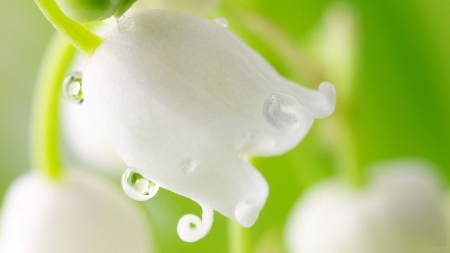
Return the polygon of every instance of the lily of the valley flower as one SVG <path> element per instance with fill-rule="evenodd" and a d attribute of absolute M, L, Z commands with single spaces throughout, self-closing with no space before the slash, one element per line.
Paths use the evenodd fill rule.
<path fill-rule="evenodd" d="M 84 73 L 83 81 L 85 99 L 83 104 L 91 114 L 93 121 L 125 162 L 137 173 L 176 193 L 191 198 L 202 205 L 204 220 L 212 221 L 213 209 L 247 227 L 254 223 L 267 198 L 268 188 L 266 181 L 258 171 L 246 161 L 245 155 L 275 155 L 283 153 L 296 146 L 309 130 L 315 118 L 327 117 L 334 110 L 335 92 L 332 84 L 322 83 L 317 91 L 308 89 L 284 79 L 261 57 L 223 27 L 203 18 L 176 12 L 155 10 L 137 13 L 122 21 L 107 33 L 103 42 L 88 61 Z M 178 226 L 180 237 L 193 241 L 197 240 L 207 233 L 211 224 L 201 224 L 197 230 L 190 228 L 186 219 L 182 219 L 184 226 Z"/>
<path fill-rule="evenodd" d="M 30 173 L 23 176 L 14 183 L 7 193 L 2 212 L 0 232 L 0 253 L 81 253 L 92 253 L 105 252 L 114 253 L 133 252 L 146 253 L 155 252 L 151 241 L 151 235 L 146 217 L 145 211 L 135 204 L 110 182 L 91 174 L 77 171 L 69 171 L 61 181 L 51 182 L 37 173 Z"/>
<path fill-rule="evenodd" d="M 434 167 L 419 161 L 397 161 L 374 167 L 372 180 L 366 189 L 360 192 L 336 180 L 323 183 L 308 191 L 293 210 L 288 224 L 287 235 L 287 245 L 290 252 L 295 253 L 362 253 L 403 253 L 448 252 L 448 231 L 446 224 L 442 194 L 441 182 L 438 177 L 433 171 Z"/>

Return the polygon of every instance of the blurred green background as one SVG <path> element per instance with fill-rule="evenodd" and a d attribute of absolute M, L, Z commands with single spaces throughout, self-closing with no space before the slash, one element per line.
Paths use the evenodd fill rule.
<path fill-rule="evenodd" d="M 445 180 L 450 183 L 450 28 L 450 0 L 375 1 L 363 0 L 345 1 L 353 8 L 356 24 L 354 66 L 351 76 L 351 95 L 341 93 L 349 84 L 335 82 L 339 101 L 336 114 L 328 118 L 316 121 L 312 131 L 296 149 L 283 156 L 274 158 L 255 159 L 255 164 L 262 172 L 270 185 L 270 196 L 255 226 L 251 229 L 255 252 L 282 252 L 282 230 L 289 210 L 305 188 L 318 181 L 345 171 L 345 163 L 339 163 L 338 154 L 349 154 L 339 149 L 345 149 L 345 143 L 337 144 L 333 137 L 326 134 L 342 119 L 353 137 L 351 153 L 356 157 L 356 168 L 360 170 L 372 162 L 400 157 L 417 157 L 424 158 L 438 165 Z M 9 183 L 20 174 L 29 169 L 28 132 L 29 117 L 34 83 L 39 63 L 53 30 L 31 0 L 1 0 L 0 5 L 0 118 L 0 195 L 2 199 Z M 337 1 L 321 0 L 245 0 L 225 0 L 212 16 L 223 15 L 229 20 L 230 28 L 268 59 L 283 74 L 310 87 L 317 87 L 321 75 L 312 77 L 305 73 L 292 73 L 296 66 L 289 66 L 277 45 L 259 32 L 258 23 L 244 22 L 249 15 L 256 15 L 276 28 L 279 33 L 288 38 L 295 49 L 308 51 L 312 31 L 318 27 L 327 8 Z M 227 252 L 226 218 L 216 213 L 211 233 L 199 242 L 192 244 L 181 242 L 176 233 L 176 224 L 181 216 L 189 212 L 200 213 L 200 208 L 192 201 L 161 190 L 155 198 L 146 204 L 150 212 L 158 246 L 161 252 Z M 305 53 L 305 58 L 320 67 L 312 53 Z"/>

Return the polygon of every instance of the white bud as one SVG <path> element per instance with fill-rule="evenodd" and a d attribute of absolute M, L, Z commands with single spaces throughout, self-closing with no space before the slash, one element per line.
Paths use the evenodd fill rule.
<path fill-rule="evenodd" d="M 315 253 L 322 252 L 345 253 L 401 253 L 448 252 L 448 230 L 446 222 L 441 182 L 433 171 L 433 167 L 423 162 L 410 160 L 404 160 L 375 166 L 372 170 L 374 174 L 366 188 L 360 192 L 348 186 L 343 182 L 335 180 L 325 182 L 314 187 L 307 192 L 293 209 L 288 225 L 286 233 L 289 252 L 296 253 Z"/>
<path fill-rule="evenodd" d="M 148 253 L 153 252 L 152 238 L 145 212 L 110 182 L 91 174 L 77 171 L 68 171 L 64 178 L 57 182 L 51 182 L 35 173 L 26 174 L 13 183 L 7 193 L 3 206 L 0 231 L 0 253 L 61 253 L 96 253 L 100 252 L 117 253 L 129 252 Z"/>

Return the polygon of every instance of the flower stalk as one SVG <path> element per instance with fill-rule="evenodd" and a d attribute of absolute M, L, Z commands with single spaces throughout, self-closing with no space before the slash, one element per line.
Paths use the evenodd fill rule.
<path fill-rule="evenodd" d="M 232 253 L 250 253 L 252 252 L 251 247 L 251 230 L 248 228 L 243 227 L 238 223 L 232 219 L 228 220 L 228 232 L 229 252 Z"/>
<path fill-rule="evenodd" d="M 86 58 L 90 58 L 95 50 L 102 42 L 102 38 L 96 35 L 79 23 L 76 22 L 67 17 L 60 9 L 54 0 L 35 0 L 36 4 L 37 4 L 41 11 L 52 25 L 63 35 L 70 41 L 70 43 L 84 54 Z"/>
<path fill-rule="evenodd" d="M 52 180 L 58 179 L 62 173 L 62 164 L 59 145 L 59 123 L 58 119 L 60 94 L 62 84 L 66 71 L 70 65 L 76 50 L 65 38 L 58 34 L 55 34 L 49 46 L 42 62 L 37 81 L 37 90 L 35 94 L 32 116 L 31 131 L 31 151 L 33 167 L 46 177 Z"/>

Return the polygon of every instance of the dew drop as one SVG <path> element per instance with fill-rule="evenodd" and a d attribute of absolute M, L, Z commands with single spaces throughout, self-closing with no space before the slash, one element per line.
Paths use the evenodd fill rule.
<path fill-rule="evenodd" d="M 123 15 L 122 17 L 116 18 L 116 20 L 118 27 L 119 32 L 129 32 L 134 31 L 135 27 L 135 23 L 133 19 L 131 18 L 129 18 Z"/>
<path fill-rule="evenodd" d="M 147 200 L 153 197 L 158 192 L 159 186 L 154 182 L 144 177 L 140 174 L 134 171 L 135 168 L 129 167 L 122 176 L 122 187 L 125 193 L 131 198 L 138 201 L 142 201 Z"/>
<path fill-rule="evenodd" d="M 181 164 L 181 167 L 184 172 L 187 173 L 191 173 L 195 171 L 197 165 L 194 161 L 187 159 L 188 160 L 184 160 Z"/>
<path fill-rule="evenodd" d="M 217 17 L 219 18 L 216 18 L 212 21 L 215 23 L 220 26 L 224 28 L 228 28 L 229 26 L 229 24 L 226 18 L 222 17 Z"/>
<path fill-rule="evenodd" d="M 292 97 L 288 95 L 282 94 L 272 94 L 264 103 L 263 109 L 266 120 L 275 126 L 280 128 L 289 129 L 295 129 L 300 127 L 300 117 L 301 117 L 298 113 L 298 108 L 301 106 L 297 100 Z"/>
<path fill-rule="evenodd" d="M 83 102 L 82 81 L 82 74 L 79 72 L 75 72 L 70 74 L 64 79 L 63 84 L 63 95 L 68 101 L 76 103 L 80 103 L 79 104 Z"/>

